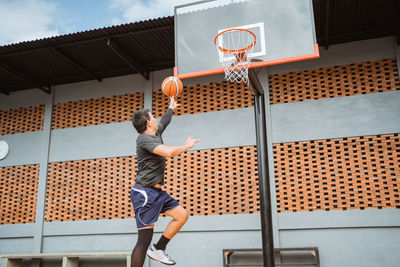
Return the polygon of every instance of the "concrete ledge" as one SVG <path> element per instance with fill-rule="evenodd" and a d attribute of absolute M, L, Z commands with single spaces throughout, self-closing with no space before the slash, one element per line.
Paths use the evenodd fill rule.
<path fill-rule="evenodd" d="M 396 209 L 373 210 L 324 211 L 278 213 L 279 230 L 302 229 L 346 228 L 363 228 L 386 227 L 400 227 L 400 212 Z M 43 233 L 44 237 L 59 236 L 100 235 L 137 234 L 136 224 L 134 219 L 130 218 L 128 219 L 100 220 L 78 221 L 52 222 L 45 222 Z M 180 232 L 205 232 L 260 231 L 260 214 L 255 214 L 215 215 L 203 216 L 191 216 Z M 33 224 L 26 225 L 8 225 L 0 226 L 0 238 L 31 237 L 33 232 Z M 164 229 L 170 221 L 170 217 L 160 217 L 155 226 L 154 233 L 162 233 Z"/>
<path fill-rule="evenodd" d="M 37 259 L 58 258 L 62 258 L 62 267 L 79 267 L 79 257 L 92 257 L 96 258 L 109 257 L 125 257 L 126 261 L 126 266 L 130 267 L 131 263 L 130 260 L 130 256 L 131 252 L 87 252 L 85 253 L 47 253 L 25 254 L 11 254 L 1 255 L 1 258 L 3 258 L 3 267 L 22 267 L 23 262 L 22 259 Z"/>
<path fill-rule="evenodd" d="M 34 226 L 34 222 L 30 224 L 16 224 L 4 225 L 0 225 L 0 239 L 11 238 L 16 238 L 33 237 Z"/>
<path fill-rule="evenodd" d="M 22 254 L 7 254 L 1 255 L 2 258 L 15 259 L 25 259 L 46 258 L 50 258 L 71 257 L 113 257 L 126 256 L 131 255 L 131 251 L 125 251 L 123 252 L 95 252 L 73 253 L 68 252 L 64 253 L 44 253 Z"/>
<path fill-rule="evenodd" d="M 131 234 L 137 234 L 136 223 L 134 219 L 115 219 L 113 220 L 101 220 L 79 221 L 53 222 L 45 222 L 43 234 L 48 237 L 51 236 L 89 235 Z M 229 215 L 191 216 L 188 221 L 181 230 L 181 232 L 202 232 L 225 231 L 237 231 L 260 230 L 260 214 L 237 214 L 235 215 Z M 154 231 L 156 233 L 162 233 L 171 219 L 168 217 L 160 217 L 156 223 Z"/>
<path fill-rule="evenodd" d="M 313 229 L 344 228 L 353 228 L 400 227 L 400 214 L 399 209 L 391 209 L 359 210 L 337 211 L 324 211 L 280 213 L 278 214 L 279 226 L 279 230 L 290 230 Z"/>

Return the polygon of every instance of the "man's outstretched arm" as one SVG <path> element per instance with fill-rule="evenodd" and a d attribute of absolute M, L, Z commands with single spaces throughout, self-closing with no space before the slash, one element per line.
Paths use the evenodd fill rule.
<path fill-rule="evenodd" d="M 159 131 L 161 135 L 169 124 L 171 120 L 174 109 L 178 106 L 180 105 L 178 104 L 177 104 L 173 96 L 170 99 L 170 103 L 169 107 L 160 120 L 159 124 L 159 128 L 158 131 Z"/>
<path fill-rule="evenodd" d="M 159 145 L 154 148 L 153 153 L 162 156 L 166 158 L 176 156 L 181 154 L 192 148 L 200 139 L 195 139 L 191 137 L 189 137 L 183 146 L 173 146 Z"/>

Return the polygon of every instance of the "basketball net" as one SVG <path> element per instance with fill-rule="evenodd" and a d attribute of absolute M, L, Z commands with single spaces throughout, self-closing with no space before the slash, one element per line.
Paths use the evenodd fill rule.
<path fill-rule="evenodd" d="M 223 31 L 216 36 L 214 42 L 219 52 L 222 53 L 222 64 L 224 68 L 225 75 L 225 79 L 231 82 L 236 82 L 240 83 L 243 82 L 247 84 L 249 83 L 248 74 L 248 70 L 250 63 L 251 57 L 251 53 L 255 45 L 256 37 L 254 33 L 246 29 L 229 29 L 224 31 Z"/>

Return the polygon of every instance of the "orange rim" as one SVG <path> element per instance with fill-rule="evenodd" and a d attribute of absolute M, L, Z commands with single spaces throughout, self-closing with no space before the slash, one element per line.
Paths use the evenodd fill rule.
<path fill-rule="evenodd" d="M 232 29 L 228 29 L 221 32 L 217 35 L 216 36 L 214 40 L 214 43 L 221 52 L 231 54 L 242 54 L 251 49 L 255 45 L 256 41 L 256 35 L 252 32 L 250 30 L 238 28 L 234 28 Z M 223 34 L 227 32 L 231 32 L 232 31 L 241 31 L 249 33 L 254 38 L 253 42 L 249 45 L 243 48 L 237 49 L 230 49 L 224 48 L 217 44 L 217 39 Z"/>

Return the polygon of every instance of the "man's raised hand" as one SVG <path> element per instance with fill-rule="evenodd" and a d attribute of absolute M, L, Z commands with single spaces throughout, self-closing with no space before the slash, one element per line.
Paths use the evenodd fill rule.
<path fill-rule="evenodd" d="M 170 107 L 173 111 L 177 106 L 180 106 L 175 100 L 173 96 L 171 96 L 170 98 L 170 102 L 169 109 Z"/>
<path fill-rule="evenodd" d="M 196 143 L 200 141 L 200 139 L 195 139 L 191 137 L 190 137 L 186 140 L 185 145 L 186 145 L 190 148 L 189 149 L 193 147 Z"/>

